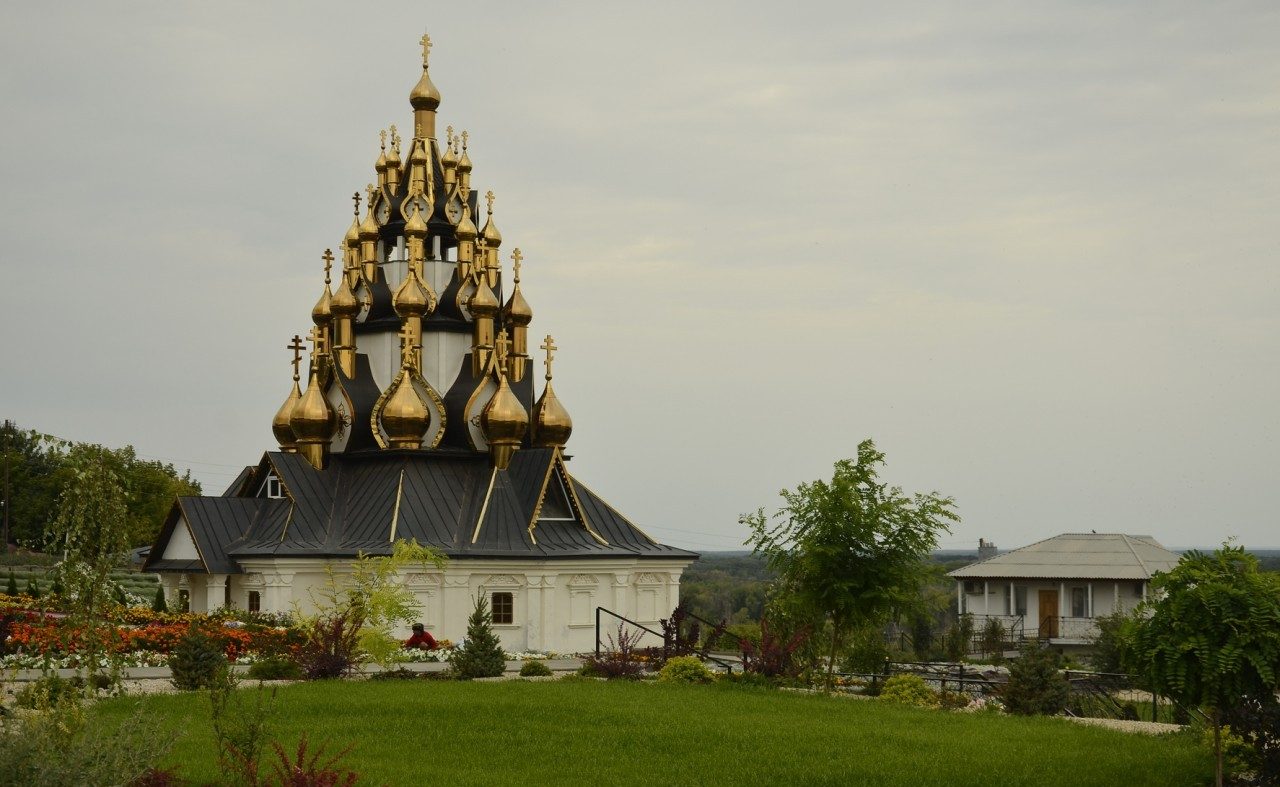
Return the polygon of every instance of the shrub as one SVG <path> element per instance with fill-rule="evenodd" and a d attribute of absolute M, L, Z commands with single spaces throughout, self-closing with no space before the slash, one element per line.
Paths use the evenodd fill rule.
<path fill-rule="evenodd" d="M 194 623 L 175 646 L 170 655 L 168 663 L 172 675 L 171 680 L 174 686 L 181 690 L 193 690 L 210 687 L 221 671 L 227 671 L 227 661 L 223 647 Z"/>
<path fill-rule="evenodd" d="M 773 677 L 786 676 L 794 676 L 800 670 L 793 656 L 809 639 L 809 628 L 801 627 L 788 638 L 776 634 L 770 627 L 767 620 L 761 619 L 761 635 L 759 645 L 744 639 L 741 643 L 743 650 L 743 670 Z"/>
<path fill-rule="evenodd" d="M 302 670 L 296 662 L 280 656 L 272 656 L 253 663 L 249 667 L 247 674 L 251 679 L 260 680 L 296 680 L 302 678 Z"/>
<path fill-rule="evenodd" d="M 543 662 L 539 660 L 527 660 L 522 665 L 519 674 L 523 677 L 548 677 L 553 675 L 552 670 Z"/>
<path fill-rule="evenodd" d="M 938 703 L 938 695 L 926 685 L 924 680 L 920 676 L 911 674 L 899 674 L 891 677 L 886 680 L 880 690 L 879 697 L 884 700 L 920 707 L 935 707 Z"/>
<path fill-rule="evenodd" d="M 292 758 L 280 744 L 273 742 L 272 747 L 276 756 L 273 766 L 273 783 L 285 787 L 349 787 L 357 782 L 358 774 L 343 767 L 340 762 L 350 751 L 350 746 L 322 761 L 325 754 L 324 743 L 312 753 L 308 752 L 308 742 L 305 733 L 301 736 L 296 752 Z"/>
<path fill-rule="evenodd" d="M 620 622 L 617 631 L 617 637 L 609 635 L 609 647 L 603 654 L 587 656 L 579 673 L 588 677 L 604 677 L 610 679 L 639 679 L 646 668 L 646 664 L 637 645 L 643 635 L 642 631 L 627 632 Z"/>
<path fill-rule="evenodd" d="M 238 681 L 232 670 L 225 666 L 216 673 L 210 687 L 209 694 L 212 724 L 219 768 L 224 774 L 235 774 L 234 784 L 259 785 L 260 759 L 268 739 L 268 724 L 275 711 L 276 689 L 265 690 L 260 683 L 256 693 L 238 692 Z"/>
<path fill-rule="evenodd" d="M 106 729 L 90 724 L 90 718 L 75 696 L 63 695 L 53 702 L 41 705 L 35 712 L 6 720 L 0 727 L 0 787 L 39 785 L 50 787 L 78 787 L 82 785 L 131 784 L 153 770 L 153 766 L 168 750 L 172 739 L 150 720 L 137 711 L 123 723 Z"/>
<path fill-rule="evenodd" d="M 361 622 L 360 616 L 350 608 L 346 607 L 307 620 L 303 627 L 303 641 L 299 650 L 298 663 L 305 677 L 309 679 L 338 678 L 349 674 L 358 662 Z"/>
<path fill-rule="evenodd" d="M 709 683 L 714 680 L 714 675 L 701 660 L 694 656 L 678 656 L 670 658 L 661 669 L 658 675 L 658 681 L 668 683 L 693 683 L 698 684 Z"/>
<path fill-rule="evenodd" d="M 1053 715 L 1059 713 L 1066 705 L 1070 692 L 1070 685 L 1059 671 L 1060 654 L 1033 641 L 1024 644 L 1019 657 L 1011 662 L 1009 678 L 1002 695 L 1003 702 L 1011 713 L 1022 715 Z"/>
<path fill-rule="evenodd" d="M 501 676 L 505 670 L 505 655 L 499 639 L 492 629 L 492 620 L 487 600 L 483 594 L 478 594 L 475 605 L 468 621 L 466 640 L 450 660 L 451 668 L 460 679 L 469 679 Z"/>
<path fill-rule="evenodd" d="M 41 597 L 38 585 L 35 579 L 34 575 L 28 575 L 28 580 L 25 592 L 25 594 L 34 599 Z"/>
<path fill-rule="evenodd" d="M 1122 662 L 1123 628 L 1130 616 L 1118 611 L 1108 615 L 1096 617 L 1095 622 L 1098 632 L 1093 641 L 1090 659 L 1092 668 L 1096 671 L 1106 673 L 1123 673 L 1124 669 Z"/>
<path fill-rule="evenodd" d="M 980 643 L 983 655 L 1001 657 L 1003 652 L 1006 640 L 1006 631 L 1002 622 L 995 618 L 987 618 L 980 635 Z"/>
<path fill-rule="evenodd" d="M 9 572 L 8 580 L 6 588 L 6 594 L 10 596 L 17 596 L 19 592 L 16 577 L 12 569 Z"/>
<path fill-rule="evenodd" d="M 846 672 L 873 674 L 881 672 L 889 658 L 889 648 L 885 641 L 883 628 L 875 625 L 867 625 L 854 630 L 851 634 L 849 646 L 846 651 L 841 668 Z"/>
<path fill-rule="evenodd" d="M 718 676 L 719 683 L 754 688 L 765 688 L 772 689 L 777 687 L 775 680 L 759 673 L 741 672 L 734 672 L 730 673 L 723 673 Z"/>
<path fill-rule="evenodd" d="M 761 638 L 761 629 L 758 623 L 747 622 L 728 626 L 722 634 L 714 641 L 706 642 L 706 648 L 710 650 L 727 651 L 733 653 L 740 653 L 743 649 L 741 643 L 745 640 L 758 646 Z"/>
<path fill-rule="evenodd" d="M 959 616 L 958 620 L 948 631 L 944 638 L 944 648 L 946 657 L 952 661 L 961 661 L 967 654 L 972 643 L 974 631 L 974 622 L 971 614 L 966 613 Z"/>
<path fill-rule="evenodd" d="M 955 710 L 968 708 L 971 704 L 974 698 L 967 693 L 963 692 L 956 692 L 944 690 L 938 693 L 937 699 L 939 707 L 949 710 Z"/>
<path fill-rule="evenodd" d="M 21 688 L 15 695 L 15 704 L 21 708 L 32 709 L 57 705 L 61 701 L 78 697 L 83 689 L 83 679 L 66 679 L 54 674 L 49 674 Z"/>
<path fill-rule="evenodd" d="M 160 613 L 164 613 L 168 611 L 167 602 L 164 591 L 163 585 L 157 586 L 155 595 L 152 604 L 152 611 Z"/>

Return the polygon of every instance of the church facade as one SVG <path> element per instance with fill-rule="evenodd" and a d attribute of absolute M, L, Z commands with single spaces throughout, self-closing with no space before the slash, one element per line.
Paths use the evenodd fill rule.
<path fill-rule="evenodd" d="M 324 285 L 312 313 L 309 359 L 299 336 L 293 340 L 293 385 L 271 424 L 279 447 L 246 468 L 221 496 L 178 498 L 143 568 L 160 574 L 171 604 L 207 612 L 225 606 L 268 612 L 307 611 L 331 572 L 340 578 L 358 555 L 389 554 L 397 539 L 413 539 L 448 556 L 446 568 L 423 567 L 402 577 L 422 605 L 423 623 L 438 638 L 461 639 L 476 596 L 484 595 L 491 605 L 495 629 L 509 650 L 586 651 L 595 646 L 595 608 L 599 605 L 642 623 L 655 624 L 678 604 L 681 572 L 697 555 L 656 542 L 571 474 L 566 449 L 573 423 L 551 384 L 556 345 L 550 334 L 531 348 L 532 309 L 520 289 L 523 254 L 513 249 L 509 276 L 502 259 L 503 239 L 493 217 L 493 191 L 486 192 L 482 227 L 467 132 L 436 134 L 440 95 L 429 75 L 430 38 L 423 36 L 422 76 L 410 93 L 414 133 L 406 145 L 393 125 L 386 133 L 375 166 L 376 181 L 354 199 L 357 208 L 338 255 L 324 252 Z M 542 391 L 538 393 L 532 351 L 543 350 Z"/>

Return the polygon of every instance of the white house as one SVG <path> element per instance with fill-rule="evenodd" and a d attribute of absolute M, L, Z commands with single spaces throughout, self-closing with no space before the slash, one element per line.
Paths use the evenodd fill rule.
<path fill-rule="evenodd" d="M 1130 611 L 1147 597 L 1150 579 L 1156 572 L 1170 570 L 1180 558 L 1149 536 L 1108 533 L 1061 534 L 966 566 L 948 573 L 956 579 L 958 612 L 973 614 L 979 631 L 988 619 L 999 620 L 1011 633 L 1044 639 L 1054 644 L 1072 645 L 1087 644 L 1096 633 L 1095 618 L 1117 611 Z"/>

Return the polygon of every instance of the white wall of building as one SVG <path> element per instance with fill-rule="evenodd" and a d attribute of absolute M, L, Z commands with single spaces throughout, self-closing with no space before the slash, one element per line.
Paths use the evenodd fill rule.
<path fill-rule="evenodd" d="M 972 614 L 981 621 L 984 616 L 1002 617 L 1022 615 L 1015 606 L 1011 609 L 1009 602 L 1011 588 L 1015 601 L 1019 593 L 1025 593 L 1026 605 L 1023 623 L 1025 632 L 1039 631 L 1041 619 L 1046 616 L 1091 619 L 1111 614 L 1118 609 L 1125 612 L 1131 611 L 1143 600 L 1146 582 L 1138 580 L 1072 580 L 979 579 L 957 581 L 957 599 L 962 605 L 961 611 Z M 1040 605 L 1041 590 L 1056 592 L 1059 607 L 1041 610 Z M 1084 597 L 1084 610 L 1073 607 L 1073 593 L 1078 590 Z"/>

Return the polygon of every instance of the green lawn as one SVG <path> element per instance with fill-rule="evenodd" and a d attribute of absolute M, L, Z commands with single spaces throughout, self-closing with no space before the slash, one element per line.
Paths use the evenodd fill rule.
<path fill-rule="evenodd" d="M 1179 785 L 1208 783 L 1212 773 L 1210 756 L 1185 736 L 1157 738 L 1079 726 L 1060 719 L 974 715 L 912 709 L 882 703 L 735 687 L 583 682 L 461 683 L 414 681 L 304 683 L 281 688 L 274 734 L 288 746 L 305 730 L 313 742 L 329 741 L 334 748 L 355 744 L 346 762 L 371 784 L 847 784 L 872 785 Z M 120 719 L 139 701 L 158 723 L 180 736 L 167 764 L 198 783 L 215 779 L 207 699 L 195 693 L 103 702 L 99 712 Z"/>

